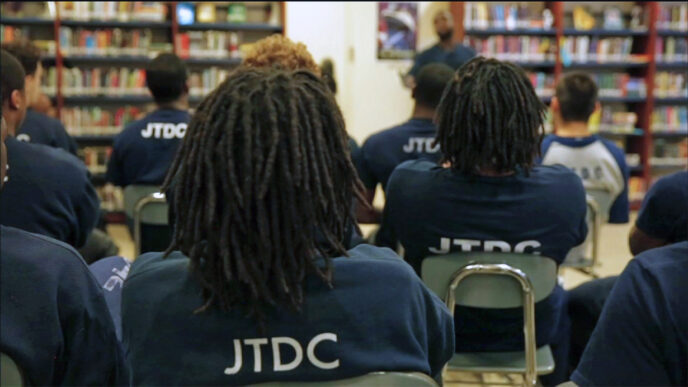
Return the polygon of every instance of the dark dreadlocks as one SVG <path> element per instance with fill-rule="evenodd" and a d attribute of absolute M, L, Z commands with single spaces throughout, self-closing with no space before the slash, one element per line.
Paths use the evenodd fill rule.
<path fill-rule="evenodd" d="M 486 167 L 494 168 L 498 173 L 509 172 L 518 167 L 522 168 L 527 172 L 532 168 L 535 156 L 539 155 L 546 106 L 540 101 L 524 71 L 515 65 L 481 57 L 477 57 L 468 62 L 457 71 L 453 79 L 447 86 L 437 111 L 438 132 L 437 138 L 444 156 L 443 162 L 450 162 L 453 167 L 464 173 L 473 174 Z"/>
<path fill-rule="evenodd" d="M 303 286 L 305 276 L 314 272 L 331 286 L 332 271 L 329 257 L 346 255 L 346 249 L 342 244 L 347 224 L 353 223 L 352 202 L 354 194 L 362 200 L 362 187 L 350 158 L 342 115 L 326 85 L 312 72 L 244 68 L 236 71 L 201 103 L 189 125 L 187 132 L 164 183 L 164 191 L 174 182 L 173 214 L 176 225 L 172 242 L 166 253 L 179 249 L 190 258 L 192 270 L 201 281 L 205 303 L 197 313 L 215 305 L 225 311 L 237 306 L 262 322 L 267 306 L 288 305 L 298 311 L 304 299 Z M 317 266 L 317 257 L 325 257 L 325 266 Z M 326 241 L 316 244 L 316 234 Z"/>

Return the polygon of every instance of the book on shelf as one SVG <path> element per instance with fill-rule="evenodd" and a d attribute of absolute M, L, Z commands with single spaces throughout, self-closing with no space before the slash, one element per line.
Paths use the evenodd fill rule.
<path fill-rule="evenodd" d="M 239 37 L 236 32 L 212 31 L 191 31 L 182 33 L 177 36 L 177 51 L 182 58 L 240 58 L 240 53 L 238 45 Z"/>
<path fill-rule="evenodd" d="M 195 23 L 221 23 L 225 22 L 236 23 L 243 23 L 247 22 L 260 23 L 265 23 L 271 25 L 278 25 L 280 21 L 279 6 L 277 2 L 265 2 L 261 3 L 241 2 L 198 2 L 196 3 L 184 2 L 177 5 L 177 19 L 180 25 L 192 25 Z"/>
<path fill-rule="evenodd" d="M 80 68 L 75 67 L 70 69 L 63 68 L 63 81 L 62 92 L 64 96 L 101 95 L 149 95 L 146 85 L 146 79 L 145 70 L 125 67 L 118 68 L 114 67 Z"/>
<path fill-rule="evenodd" d="M 688 138 L 684 138 L 677 141 L 669 139 L 658 138 L 653 140 L 653 151 L 652 156 L 649 161 L 650 165 L 655 167 L 659 166 L 670 167 L 688 167 Z"/>
<path fill-rule="evenodd" d="M 61 18 L 65 20 L 92 21 L 115 21 L 124 22 L 137 21 L 160 22 L 166 20 L 167 16 L 167 7 L 161 2 L 121 1 L 90 1 L 86 2 L 74 1 L 61 1 L 56 3 L 58 4 Z"/>
<path fill-rule="evenodd" d="M 0 41 L 5 42 L 11 42 L 17 40 L 25 39 L 30 41 L 41 50 L 44 55 L 54 56 L 56 52 L 56 44 L 54 40 L 49 40 L 37 38 L 32 32 L 32 27 L 26 26 L 12 26 L 4 25 L 0 27 Z"/>
<path fill-rule="evenodd" d="M 106 172 L 107 168 L 107 161 L 112 151 L 112 147 L 108 146 L 88 146 L 80 149 L 80 154 L 87 168 L 91 174 L 102 174 Z"/>
<path fill-rule="evenodd" d="M 688 73 L 684 72 L 657 72 L 654 81 L 654 98 L 686 98 L 688 101 Z"/>
<path fill-rule="evenodd" d="M 56 14 L 55 2 L 47 1 L 8 1 L 0 3 L 0 13 L 3 17 L 16 18 L 25 18 L 50 20 L 55 18 Z"/>
<path fill-rule="evenodd" d="M 599 88 L 598 95 L 600 97 L 646 97 L 646 86 L 644 78 L 631 77 L 628 73 L 597 73 L 595 74 L 591 74 Z"/>
<path fill-rule="evenodd" d="M 115 107 L 111 109 L 107 109 L 96 106 L 91 107 L 67 107 L 62 110 L 62 120 L 70 135 L 77 136 L 89 135 L 98 136 L 113 135 L 119 133 L 126 124 L 142 117 L 145 112 L 138 107 L 130 106 Z"/>
<path fill-rule="evenodd" d="M 468 30 L 473 29 L 485 29 L 490 28 L 511 30 L 520 29 L 550 29 L 552 26 L 552 15 L 550 10 L 544 9 L 536 4 L 520 3 L 505 3 L 466 2 L 464 14 L 464 28 Z"/>
<path fill-rule="evenodd" d="M 688 32 L 688 4 L 684 3 L 673 4 L 669 3 L 660 3 L 657 22 L 657 28 L 667 30 L 684 31 Z"/>
<path fill-rule="evenodd" d="M 52 66 L 43 70 L 43 75 L 41 81 L 41 91 L 45 94 L 49 96 L 55 96 L 57 93 L 57 72 L 56 67 Z"/>
<path fill-rule="evenodd" d="M 625 160 L 628 167 L 631 168 L 639 167 L 641 164 L 641 159 L 640 154 L 636 153 L 626 153 L 625 156 Z M 617 144 L 620 148 L 624 149 L 624 145 L 622 142 L 621 144 Z"/>
<path fill-rule="evenodd" d="M 688 107 L 684 105 L 685 106 L 667 106 L 655 107 L 652 114 L 650 130 L 653 132 L 676 132 L 688 134 Z"/>
<path fill-rule="evenodd" d="M 633 133 L 635 130 L 638 118 L 636 113 L 627 111 L 627 107 L 621 104 L 606 104 L 598 111 L 593 113 L 589 119 L 588 124 L 591 132 L 624 133 L 624 134 Z"/>
<path fill-rule="evenodd" d="M 535 36 L 514 36 L 494 35 L 489 37 L 471 36 L 467 36 L 464 43 L 469 46 L 474 48 L 478 54 L 487 57 L 492 57 L 501 60 L 520 62 L 533 62 L 554 61 L 556 58 L 556 47 L 554 38 Z"/>
<path fill-rule="evenodd" d="M 655 44 L 655 61 L 661 63 L 684 63 L 688 62 L 688 37 L 657 37 Z"/>
<path fill-rule="evenodd" d="M 89 30 L 89 29 L 65 27 L 60 28 L 59 36 L 62 55 L 68 56 L 142 56 L 155 57 L 159 52 L 172 52 L 172 45 L 168 43 L 153 42 L 153 34 L 150 28 L 138 29 L 122 29 L 118 28 Z"/>
<path fill-rule="evenodd" d="M 214 66 L 214 67 L 207 68 L 200 71 L 192 71 L 189 77 L 190 95 L 197 97 L 203 97 L 207 95 L 226 79 L 229 74 L 229 70 L 219 68 Z"/>
<path fill-rule="evenodd" d="M 596 36 L 567 36 L 562 38 L 561 45 L 562 61 L 565 66 L 575 62 L 585 63 L 586 62 L 623 62 L 631 60 L 632 56 L 631 54 L 633 43 L 633 37 L 616 37 L 600 38 Z"/>
<path fill-rule="evenodd" d="M 548 98 L 553 96 L 555 91 L 555 83 L 554 74 L 550 73 L 537 72 L 531 72 L 527 74 L 535 90 L 537 95 L 541 98 Z"/>
<path fill-rule="evenodd" d="M 96 187 L 96 191 L 100 199 L 101 207 L 104 210 L 110 212 L 120 211 L 120 212 L 124 211 L 124 197 L 122 188 L 113 185 L 109 183 L 104 184 L 104 185 Z"/>
<path fill-rule="evenodd" d="M 646 183 L 644 178 L 635 176 L 631 176 L 628 183 L 629 193 L 629 199 L 632 201 L 640 201 L 643 199 L 646 192 Z"/>

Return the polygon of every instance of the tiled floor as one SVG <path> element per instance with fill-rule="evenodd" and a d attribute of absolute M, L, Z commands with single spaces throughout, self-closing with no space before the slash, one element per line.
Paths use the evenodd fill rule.
<path fill-rule="evenodd" d="M 631 226 L 635 221 L 636 214 L 633 213 L 629 224 L 619 225 L 604 225 L 601 230 L 600 265 L 594 270 L 602 277 L 619 274 L 632 257 L 628 247 L 627 239 Z M 489 385 L 510 382 L 504 376 L 489 374 L 483 375 L 483 383 L 477 375 L 458 373 L 450 373 L 449 380 L 445 385 L 450 386 Z M 111 225 L 106 229 L 120 248 L 120 255 L 133 260 L 134 250 L 133 242 L 125 225 Z M 590 277 L 572 269 L 563 269 L 564 287 L 569 289 L 591 279 Z M 515 375 L 512 380 L 518 381 L 521 376 Z M 463 383 L 452 382 L 452 380 L 461 380 Z M 365 227 L 364 232 L 369 231 Z"/>

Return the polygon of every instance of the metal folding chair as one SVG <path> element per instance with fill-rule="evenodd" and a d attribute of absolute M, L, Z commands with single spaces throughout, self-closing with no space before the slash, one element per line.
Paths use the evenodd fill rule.
<path fill-rule="evenodd" d="M 526 385 L 537 385 L 537 375 L 551 373 L 554 369 L 554 362 L 549 345 L 536 349 L 535 324 L 535 303 L 548 297 L 555 287 L 557 279 L 557 266 L 555 261 L 549 258 L 530 254 L 476 252 L 427 257 L 422 264 L 422 278 L 429 288 L 442 298 L 453 315 L 455 305 L 482 308 L 510 308 L 523 307 L 525 351 L 456 353 L 445 368 L 443 380 L 446 376 L 446 371 L 510 374 L 517 373 L 524 375 Z"/>
<path fill-rule="evenodd" d="M 134 224 L 135 256 L 139 256 L 141 253 L 142 238 L 141 233 L 142 223 L 157 225 L 168 225 L 168 206 L 164 193 L 156 192 L 148 195 L 138 200 L 134 208 L 133 214 Z"/>
<path fill-rule="evenodd" d="M 584 243 L 572 249 L 561 266 L 568 267 L 578 270 L 594 278 L 600 277 L 595 273 L 594 269 L 598 264 L 599 254 L 600 232 L 603 215 L 597 201 L 592 195 L 588 194 L 586 197 L 587 210 L 586 219 L 588 226 L 588 235 Z"/>

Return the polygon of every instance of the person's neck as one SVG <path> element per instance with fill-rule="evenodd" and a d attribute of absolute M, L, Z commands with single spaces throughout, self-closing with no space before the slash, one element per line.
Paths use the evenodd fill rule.
<path fill-rule="evenodd" d="M 168 110 L 177 110 L 184 111 L 188 110 L 189 106 L 188 99 L 185 95 L 184 97 L 182 97 L 177 100 L 167 103 L 162 104 L 158 104 L 158 109 L 161 110 L 167 109 Z"/>
<path fill-rule="evenodd" d="M 417 103 L 414 107 L 413 113 L 412 115 L 412 119 L 422 119 L 433 120 L 435 115 L 435 110 L 418 104 Z"/>
<path fill-rule="evenodd" d="M 557 127 L 556 134 L 562 137 L 586 137 L 591 134 L 589 130 L 588 126 L 586 122 L 560 122 Z"/>
<path fill-rule="evenodd" d="M 441 40 L 438 43 L 442 49 L 446 50 L 450 50 L 452 49 L 454 45 L 452 39 L 450 38 L 451 39 Z"/>

